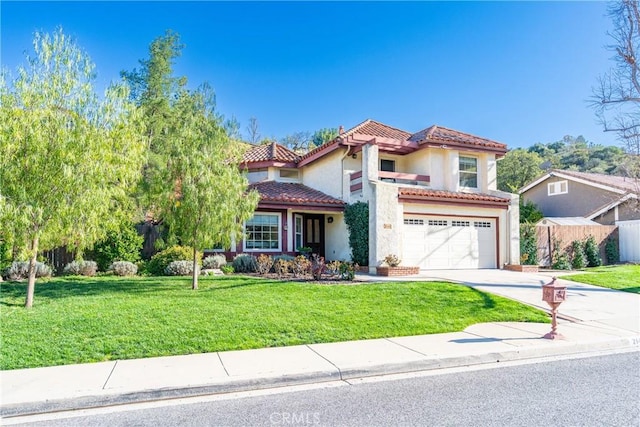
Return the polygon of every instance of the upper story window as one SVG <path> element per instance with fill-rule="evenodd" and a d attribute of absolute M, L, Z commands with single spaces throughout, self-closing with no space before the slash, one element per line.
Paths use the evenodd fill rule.
<path fill-rule="evenodd" d="M 381 159 L 380 162 L 380 169 L 381 171 L 390 172 L 395 172 L 395 161 L 393 160 Z"/>
<path fill-rule="evenodd" d="M 550 196 L 569 193 L 568 192 L 568 183 L 565 179 L 564 181 L 560 181 L 554 182 L 548 184 L 548 195 Z"/>
<path fill-rule="evenodd" d="M 299 170 L 295 169 L 279 169 L 279 177 L 283 179 L 292 180 L 299 180 L 300 174 L 299 175 Z"/>
<path fill-rule="evenodd" d="M 250 220 L 245 223 L 245 229 L 244 250 L 249 251 L 280 251 L 280 231 L 281 217 L 279 213 L 256 213 Z"/>
<path fill-rule="evenodd" d="M 478 159 L 474 157 L 459 156 L 459 183 L 461 187 L 472 188 L 478 188 Z"/>

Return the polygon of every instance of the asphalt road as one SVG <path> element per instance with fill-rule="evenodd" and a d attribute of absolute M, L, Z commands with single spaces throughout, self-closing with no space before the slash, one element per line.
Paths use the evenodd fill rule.
<path fill-rule="evenodd" d="M 392 426 L 396 425 L 449 426 L 640 426 L 640 352 L 634 352 L 587 358 L 547 361 L 540 363 L 386 381 L 363 382 L 299 391 L 168 406 L 130 411 L 118 408 L 112 413 L 49 420 L 23 425 L 38 426 L 280 426 Z"/>

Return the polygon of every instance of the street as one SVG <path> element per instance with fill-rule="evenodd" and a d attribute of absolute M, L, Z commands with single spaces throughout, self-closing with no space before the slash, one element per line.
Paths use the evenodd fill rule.
<path fill-rule="evenodd" d="M 640 426 L 640 351 L 594 357 L 546 361 L 536 363 L 384 381 L 359 381 L 290 392 L 281 391 L 269 394 L 185 404 L 161 403 L 159 407 L 131 410 L 115 407 L 108 413 L 88 413 L 80 417 L 58 418 L 54 413 L 50 419 L 19 425 L 40 426 L 241 426 L 337 425 L 368 426 L 412 425 L 509 426 L 571 425 L 590 426 L 610 425 L 621 426 Z"/>

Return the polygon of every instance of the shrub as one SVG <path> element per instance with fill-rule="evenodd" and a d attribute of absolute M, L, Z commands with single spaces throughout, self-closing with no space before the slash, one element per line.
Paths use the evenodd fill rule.
<path fill-rule="evenodd" d="M 581 269 L 585 267 L 587 261 L 585 256 L 582 242 L 578 240 L 572 241 L 572 260 L 571 264 L 574 269 Z"/>
<path fill-rule="evenodd" d="M 96 275 L 97 269 L 97 263 L 94 261 L 90 261 L 80 260 L 78 261 L 73 261 L 65 266 L 63 270 L 63 275 L 76 275 L 87 276 L 91 277 Z"/>
<path fill-rule="evenodd" d="M 340 270 L 342 263 L 341 261 L 336 260 L 330 262 L 326 264 L 325 269 L 326 273 L 330 275 L 331 276 L 337 276 L 340 274 Z"/>
<path fill-rule="evenodd" d="M 525 223 L 520 225 L 520 243 L 521 263 L 527 265 L 538 265 L 537 248 L 537 243 L 534 224 Z"/>
<path fill-rule="evenodd" d="M 183 260 L 192 262 L 193 254 L 193 248 L 182 246 L 173 246 L 162 251 L 154 255 L 149 262 L 147 269 L 151 275 L 164 275 L 167 268 L 172 261 L 181 261 Z M 198 252 L 197 257 L 200 264 L 202 254 Z"/>
<path fill-rule="evenodd" d="M 227 264 L 225 256 L 220 254 L 214 254 L 216 255 L 208 256 L 203 260 L 202 265 L 204 269 L 219 269 L 223 266 Z"/>
<path fill-rule="evenodd" d="M 587 261 L 587 265 L 590 267 L 596 267 L 602 265 L 602 260 L 600 256 L 599 248 L 593 236 L 589 236 L 586 240 L 584 246 L 584 250 Z"/>
<path fill-rule="evenodd" d="M 315 280 L 321 280 L 322 275 L 325 269 L 325 261 L 324 257 L 319 256 L 315 253 L 311 258 L 311 274 Z"/>
<path fill-rule="evenodd" d="M 133 225 L 126 224 L 122 226 L 119 230 L 109 232 L 105 238 L 94 245 L 93 250 L 88 253 L 97 263 L 98 267 L 101 271 L 106 271 L 111 264 L 115 261 L 127 261 L 135 263 L 139 260 L 144 238 L 138 234 Z"/>
<path fill-rule="evenodd" d="M 340 277 L 343 280 L 353 280 L 355 277 L 355 273 L 358 267 L 358 264 L 354 263 L 346 262 L 342 262 L 340 265 L 339 271 Z"/>
<path fill-rule="evenodd" d="M 293 261 L 296 257 L 290 255 L 282 254 L 281 255 L 277 255 L 273 257 L 274 262 L 280 259 L 282 259 L 286 261 Z"/>
<path fill-rule="evenodd" d="M 127 261 L 117 261 L 112 263 L 108 270 L 112 272 L 118 276 L 133 276 L 137 274 L 138 269 L 137 265 L 131 262 Z"/>
<path fill-rule="evenodd" d="M 607 261 L 607 264 L 615 264 L 619 263 L 620 259 L 619 252 L 619 244 L 617 238 L 609 238 L 605 245 L 605 253 Z"/>
<path fill-rule="evenodd" d="M 388 254 L 384 259 L 384 261 L 388 266 L 393 267 L 397 267 L 401 262 L 401 261 L 397 256 L 393 254 Z"/>
<path fill-rule="evenodd" d="M 290 260 L 291 265 L 291 269 L 293 273 L 294 277 L 302 277 L 310 272 L 311 266 L 311 261 L 304 255 L 300 255 L 296 257 L 291 261 Z"/>
<path fill-rule="evenodd" d="M 234 272 L 234 267 L 231 265 L 224 265 L 220 268 L 225 275 L 228 274 L 233 274 Z"/>
<path fill-rule="evenodd" d="M 568 258 L 567 254 L 562 249 L 562 242 L 554 238 L 553 242 L 552 261 L 551 259 L 553 269 L 563 270 L 567 270 L 571 269 L 571 265 Z"/>
<path fill-rule="evenodd" d="M 289 261 L 283 258 L 281 258 L 274 262 L 273 267 L 276 274 L 281 277 L 287 274 L 291 268 L 294 261 Z"/>
<path fill-rule="evenodd" d="M 235 272 L 240 273 L 253 273 L 257 271 L 257 266 L 256 257 L 252 255 L 246 254 L 239 254 L 234 258 L 233 263 L 233 267 Z"/>
<path fill-rule="evenodd" d="M 352 257 L 355 262 L 361 265 L 368 265 L 369 251 L 369 207 L 367 203 L 361 202 L 356 203 L 345 206 L 344 218 L 349 234 L 349 243 L 352 253 Z"/>
<path fill-rule="evenodd" d="M 262 254 L 257 257 L 256 262 L 256 267 L 257 273 L 263 275 L 269 273 L 274 263 L 273 259 L 270 255 Z"/>
<path fill-rule="evenodd" d="M 169 263 L 165 270 L 165 275 L 172 276 L 188 276 L 193 275 L 193 261 L 183 260 L 179 260 L 177 261 L 173 261 Z"/>
<path fill-rule="evenodd" d="M 10 267 L 6 271 L 6 276 L 11 280 L 20 280 L 28 278 L 29 270 L 29 261 L 19 261 L 17 262 L 13 262 Z M 36 278 L 46 277 L 50 277 L 52 274 L 52 269 L 47 265 L 41 262 L 36 262 Z"/>

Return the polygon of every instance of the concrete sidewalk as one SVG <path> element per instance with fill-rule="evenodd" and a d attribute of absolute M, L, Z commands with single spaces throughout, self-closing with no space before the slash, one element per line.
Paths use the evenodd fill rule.
<path fill-rule="evenodd" d="M 586 285 L 571 284 L 568 301 L 561 306 L 560 313 L 567 312 L 573 321 L 563 320 L 558 329 L 567 339 L 551 341 L 540 338 L 551 329 L 549 324 L 503 322 L 472 325 L 463 332 L 359 341 L 223 352 L 5 371 L 0 372 L 1 402 L 0 414 L 4 417 L 145 401 L 351 379 L 377 375 L 394 374 L 550 356 L 640 347 L 640 296 Z M 548 277 L 492 270 L 467 272 L 474 280 L 440 272 L 437 277 L 406 278 L 409 280 L 438 280 L 459 281 L 487 291 L 525 302 L 540 305 L 541 283 L 548 282 Z"/>

